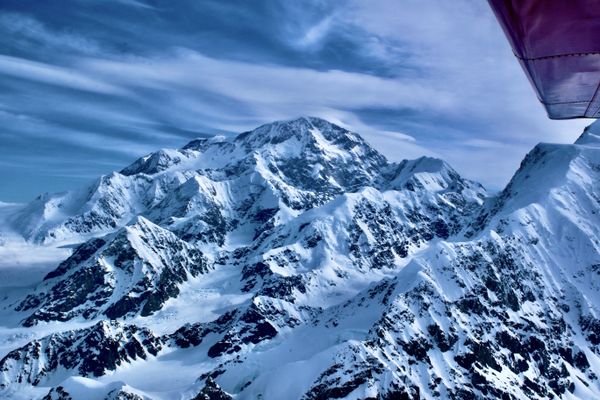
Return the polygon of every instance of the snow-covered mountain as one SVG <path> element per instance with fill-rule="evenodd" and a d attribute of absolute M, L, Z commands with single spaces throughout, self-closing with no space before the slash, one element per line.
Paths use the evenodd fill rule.
<path fill-rule="evenodd" d="M 83 399 L 441 399 L 600 398 L 600 302 L 600 128 L 590 126 L 574 145 L 540 144 L 530 152 L 504 192 L 489 197 L 482 186 L 463 178 L 444 161 L 426 157 L 391 164 L 357 134 L 317 118 L 306 117 L 268 124 L 237 136 L 194 140 L 181 149 L 155 152 L 81 190 L 39 197 L 27 205 L 0 205 L 3 248 L 23 249 L 24 255 L 57 254 L 55 263 L 48 260 L 22 283 L 13 278 L 0 299 L 0 398 Z M 24 264 L 17 273 L 27 276 L 29 269 Z"/>

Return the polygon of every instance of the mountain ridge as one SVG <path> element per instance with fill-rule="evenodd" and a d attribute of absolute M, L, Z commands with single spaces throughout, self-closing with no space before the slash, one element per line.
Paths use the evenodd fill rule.
<path fill-rule="evenodd" d="M 444 161 L 425 157 L 392 164 L 356 134 L 317 118 L 305 117 L 265 125 L 231 138 L 195 139 L 181 149 L 157 151 L 67 197 L 49 195 L 23 208 L 36 211 L 20 218 L 26 239 L 44 246 L 80 239 L 72 254 L 35 286 L 9 292 L 0 304 L 9 331 L 24 336 L 7 337 L 0 331 L 0 349 L 6 349 L 0 361 L 0 395 L 64 398 L 84 389 L 101 397 L 121 395 L 145 399 L 192 398 L 280 399 L 505 398 L 591 398 L 600 391 L 600 324 L 599 313 L 600 235 L 600 149 L 596 147 L 596 127 L 588 128 L 574 145 L 539 144 L 528 154 L 508 186 L 496 197 L 489 197 L 482 186 L 463 178 Z M 105 349 L 115 356 L 108 362 L 95 361 L 92 355 Z M 79 354 L 95 369 L 68 362 Z M 83 347 L 72 338 L 102 337 Z M 178 373 L 169 380 L 161 378 L 175 365 Z"/>

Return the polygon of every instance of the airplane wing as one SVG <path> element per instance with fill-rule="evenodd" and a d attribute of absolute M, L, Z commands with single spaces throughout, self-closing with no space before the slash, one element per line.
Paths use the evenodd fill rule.
<path fill-rule="evenodd" d="M 507 36 L 515 54 L 535 89 L 539 99 L 545 107 L 550 119 L 595 118 L 600 117 L 600 0 L 488 0 Z"/>

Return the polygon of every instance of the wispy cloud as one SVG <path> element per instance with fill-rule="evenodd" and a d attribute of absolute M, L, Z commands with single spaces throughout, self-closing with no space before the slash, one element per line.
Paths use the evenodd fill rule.
<path fill-rule="evenodd" d="M 126 94 L 125 89 L 98 80 L 88 75 L 80 73 L 72 69 L 27 60 L 20 58 L 0 55 L 0 74 L 4 75 L 7 77 L 13 77 L 41 82 L 47 84 L 67 87 L 75 89 L 107 94 L 122 95 Z"/>
<path fill-rule="evenodd" d="M 21 200 L 40 190 L 60 189 L 81 183 L 84 177 L 107 172 L 154 148 L 179 146 L 197 135 L 243 131 L 268 121 L 306 115 L 320 116 L 359 132 L 391 159 L 413 158 L 426 154 L 445 158 L 464 175 L 498 189 L 507 181 L 525 153 L 538 141 L 573 142 L 587 121 L 548 121 L 485 2 L 469 0 L 369 0 L 311 0 L 303 2 L 268 0 L 223 2 L 219 0 L 165 2 L 158 4 L 141 0 L 71 0 L 64 3 L 6 1 L 0 13 L 0 158 L 0 175 L 5 186 L 0 187 L 0 199 Z"/>
<path fill-rule="evenodd" d="M 39 20 L 24 14 L 11 12 L 0 12 L 0 32 L 9 35 L 14 45 L 19 45 L 24 51 L 28 47 L 37 47 L 44 48 L 49 51 L 58 51 L 63 52 L 68 51 L 87 55 L 104 53 L 105 51 L 97 41 L 80 34 L 63 30 L 51 29 Z"/>
<path fill-rule="evenodd" d="M 218 96 L 224 96 L 259 106 L 263 104 L 275 107 L 279 104 L 287 108 L 294 106 L 353 108 L 376 107 L 420 109 L 443 109 L 452 106 L 452 94 L 431 87 L 424 79 L 391 79 L 365 74 L 335 70 L 320 71 L 306 68 L 298 68 L 214 59 L 192 51 L 181 51 L 174 55 L 168 55 L 160 58 L 119 61 L 89 60 L 81 64 L 82 69 L 124 87 L 153 89 L 164 91 L 183 91 L 188 93 L 208 91 Z"/>

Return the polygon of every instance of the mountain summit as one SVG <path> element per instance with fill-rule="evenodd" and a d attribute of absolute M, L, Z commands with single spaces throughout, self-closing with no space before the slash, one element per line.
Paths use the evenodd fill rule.
<path fill-rule="evenodd" d="M 600 125 L 596 122 L 586 128 L 582 134 L 577 140 L 574 144 L 593 146 L 600 147 Z"/>
<path fill-rule="evenodd" d="M 464 179 L 445 161 L 427 157 L 392 164 L 359 135 L 316 117 L 270 123 L 236 136 L 193 140 L 181 149 L 163 149 L 139 159 L 120 171 L 99 178 L 86 188 L 39 197 L 28 204 L 11 208 L 2 224 L 6 246 L 40 255 L 70 253 L 59 260 L 20 269 L 34 285 L 7 287 L 0 302 L 0 397 L 23 399 L 364 399 L 497 399 L 594 398 L 600 391 L 600 322 L 599 316 L 600 262 L 600 153 L 595 126 L 587 129 L 574 145 L 539 144 L 529 153 L 505 190 L 491 198 L 480 184 Z"/>
<path fill-rule="evenodd" d="M 243 198 L 229 199 L 230 195 L 243 197 L 266 196 L 261 207 L 275 209 L 282 203 L 294 213 L 322 204 L 343 193 L 355 192 L 365 187 L 385 188 L 406 184 L 413 174 L 422 174 L 405 162 L 406 168 L 389 162 L 358 135 L 319 118 L 303 117 L 295 120 L 275 122 L 230 138 L 220 137 L 193 140 L 181 149 L 164 149 L 143 157 L 122 170 L 99 178 L 91 185 L 76 191 L 39 197 L 14 215 L 9 222 L 13 228 L 27 239 L 38 243 L 74 242 L 86 237 L 113 232 L 136 215 L 180 213 L 187 205 L 175 203 L 185 201 L 182 190 L 196 182 L 203 182 L 215 191 L 227 191 L 227 196 L 210 196 L 212 205 L 227 208 L 230 201 L 242 203 Z M 464 180 L 444 162 L 430 159 L 429 176 L 443 187 L 456 185 L 473 191 L 472 196 L 482 198 L 485 192 L 481 186 Z M 178 199 L 173 198 L 173 193 L 178 193 Z M 166 206 L 169 210 L 161 211 Z"/>

